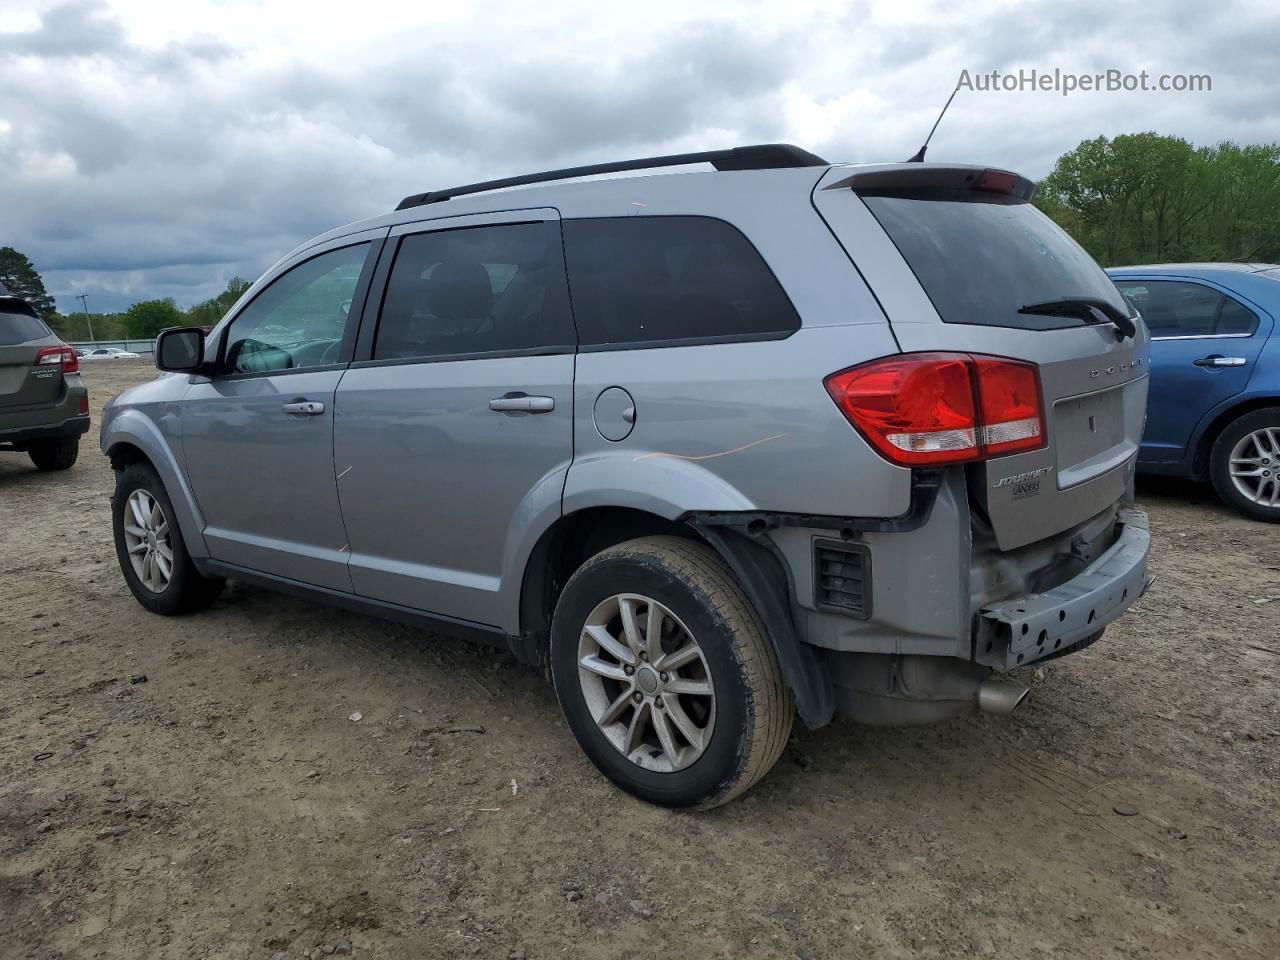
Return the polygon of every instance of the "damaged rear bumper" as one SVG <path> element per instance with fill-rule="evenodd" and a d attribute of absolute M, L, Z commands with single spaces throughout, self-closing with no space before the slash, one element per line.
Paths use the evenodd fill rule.
<path fill-rule="evenodd" d="M 988 605 L 979 611 L 976 645 L 977 660 L 998 670 L 1006 670 L 1064 653 L 1096 634 L 1130 607 L 1145 591 L 1148 584 L 1147 567 L 1151 547 L 1148 518 L 1142 510 L 1127 507 L 1118 513 L 1118 539 L 1101 555 L 1074 578 L 1050 590 Z"/>

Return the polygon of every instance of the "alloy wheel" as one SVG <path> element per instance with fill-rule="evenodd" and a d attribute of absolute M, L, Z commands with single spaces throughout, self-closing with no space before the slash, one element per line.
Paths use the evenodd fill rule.
<path fill-rule="evenodd" d="M 1229 469 L 1231 480 L 1237 491 L 1251 502 L 1265 507 L 1280 508 L 1280 429 L 1265 427 L 1246 434 L 1236 443 L 1230 454 Z"/>
<path fill-rule="evenodd" d="M 691 632 L 669 608 L 650 597 L 637 594 L 619 594 L 602 601 L 586 619 L 578 645 L 578 677 L 587 708 L 601 731 L 617 751 L 639 766 L 657 772 L 674 772 L 692 765 L 709 746 L 715 722 L 715 689 L 704 654 Z"/>
<path fill-rule="evenodd" d="M 123 526 L 126 550 L 135 575 L 146 588 L 155 593 L 163 593 L 172 578 L 174 560 L 167 517 L 156 498 L 145 489 L 137 488 L 127 497 Z"/>

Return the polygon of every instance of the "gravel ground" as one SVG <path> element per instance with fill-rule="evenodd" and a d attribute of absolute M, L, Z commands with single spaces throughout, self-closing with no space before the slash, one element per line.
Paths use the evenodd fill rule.
<path fill-rule="evenodd" d="M 77 465 L 65 474 L 37 475 L 24 456 L 0 453 L 0 640 L 0 957 L 292 958 L 352 953 L 356 957 L 999 957 L 1280 957 L 1280 710 L 1280 529 L 1236 518 L 1199 486 L 1148 483 L 1139 490 L 1156 536 L 1156 587 L 1094 648 L 1032 671 L 1029 703 L 1011 719 L 976 716 L 925 729 L 880 730 L 838 724 L 815 733 L 800 730 L 775 771 L 738 803 L 698 816 L 650 808 L 613 790 L 577 751 L 542 678 L 492 650 L 233 584 L 210 612 L 177 621 L 150 616 L 129 597 L 115 563 L 107 513 L 112 472 L 96 450 L 96 423 Z M 152 372 L 141 362 L 84 364 L 94 406 Z"/>

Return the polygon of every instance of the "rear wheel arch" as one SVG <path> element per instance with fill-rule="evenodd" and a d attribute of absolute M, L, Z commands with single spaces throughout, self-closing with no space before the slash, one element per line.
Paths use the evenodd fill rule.
<path fill-rule="evenodd" d="M 620 507 L 589 508 L 563 516 L 542 534 L 526 562 L 520 598 L 519 634 L 509 640 L 514 655 L 522 661 L 546 670 L 552 617 L 559 594 L 573 573 L 589 558 L 617 544 L 647 536 L 672 535 L 707 545 L 727 564 L 762 621 L 803 720 L 813 729 L 827 724 L 834 714 L 833 693 L 814 649 L 803 644 L 792 611 L 792 589 L 784 562 L 760 540 L 726 527 L 671 520 L 645 511 Z"/>
<path fill-rule="evenodd" d="M 570 577 L 591 556 L 625 541 L 651 535 L 671 535 L 702 540 L 691 527 L 646 511 L 621 507 L 594 507 L 563 515 L 542 533 L 526 560 L 521 586 L 518 635 L 510 640 L 513 654 L 522 661 L 541 668 L 545 668 L 552 617 L 559 594 Z"/>
<path fill-rule="evenodd" d="M 1201 434 L 1192 463 L 1192 474 L 1195 479 L 1204 480 L 1209 478 L 1210 460 L 1214 445 L 1222 432 L 1238 419 L 1256 411 L 1272 407 L 1280 406 L 1280 396 L 1265 395 L 1252 397 L 1240 401 L 1217 414 Z"/>

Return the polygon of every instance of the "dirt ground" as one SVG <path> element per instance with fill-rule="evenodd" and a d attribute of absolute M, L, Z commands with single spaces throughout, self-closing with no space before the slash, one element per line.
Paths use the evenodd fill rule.
<path fill-rule="evenodd" d="M 974 716 L 933 728 L 885 730 L 842 725 L 798 734 L 777 769 L 743 799 L 708 815 L 650 808 L 612 789 L 576 749 L 542 678 L 492 650 L 233 584 L 210 612 L 177 621 L 149 615 L 129 596 L 116 566 L 109 527 L 110 467 L 96 450 L 97 415 L 106 398 L 152 373 L 143 362 L 85 363 L 96 423 L 68 473 L 38 476 L 24 455 L 0 455 L 0 958 L 292 958 L 351 953 L 358 958 L 873 957 L 1280 957 L 1280 529 L 1236 518 L 1203 489 L 1183 483 L 1142 486 L 1156 541 L 1154 589 L 1095 647 L 1032 672 L 1029 703 L 1011 719 Z"/>

